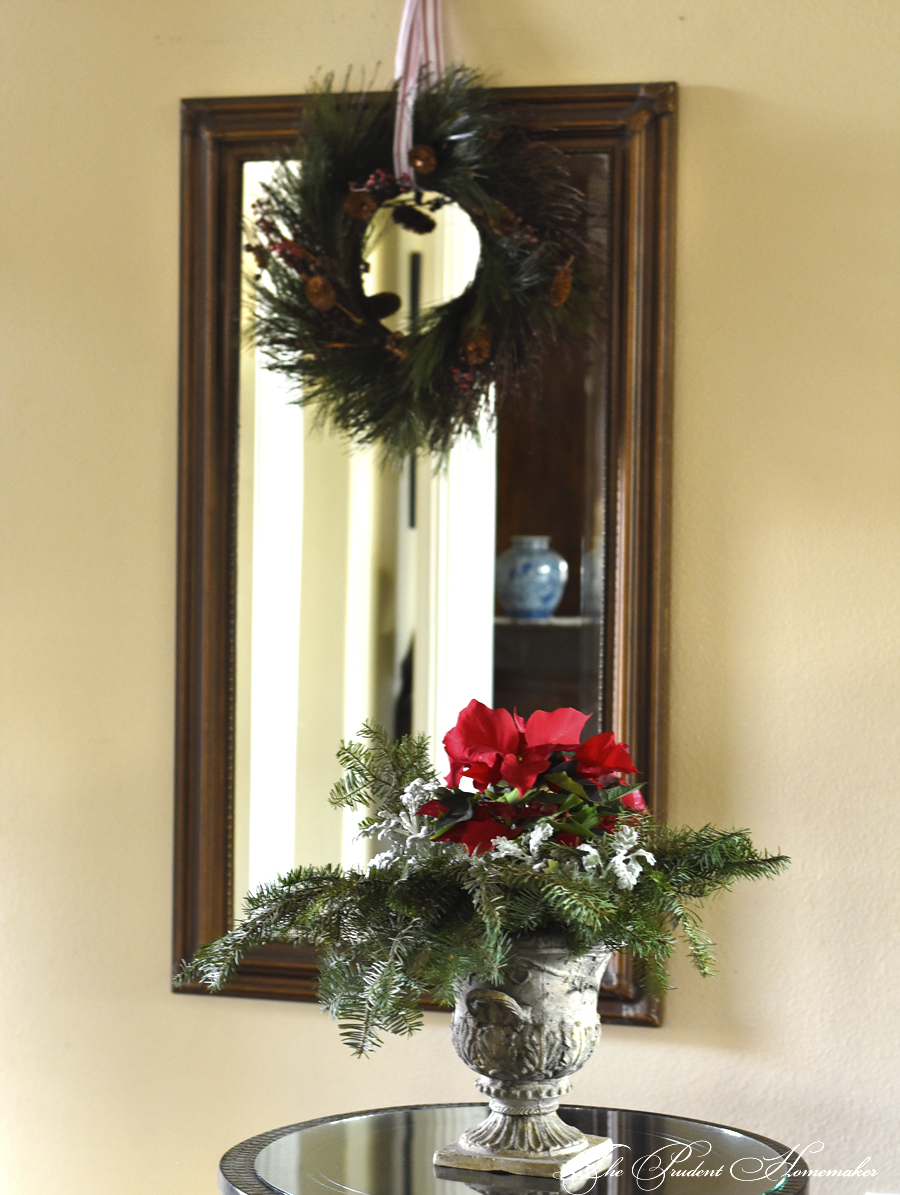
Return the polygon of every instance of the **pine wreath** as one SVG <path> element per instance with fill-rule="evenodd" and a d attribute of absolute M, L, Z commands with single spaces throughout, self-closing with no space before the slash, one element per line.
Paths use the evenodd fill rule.
<path fill-rule="evenodd" d="M 322 418 L 359 445 L 379 444 L 386 458 L 400 459 L 415 449 L 443 455 L 461 432 L 475 432 L 482 409 L 521 394 L 542 350 L 571 322 L 586 287 L 577 263 L 582 198 L 568 183 L 562 154 L 534 141 L 504 117 L 475 73 L 455 67 L 417 95 L 409 176 L 392 174 L 394 96 L 333 91 L 330 78 L 304 104 L 304 125 L 295 159 L 282 161 L 254 207 L 250 251 L 256 260 L 254 338 L 269 366 L 295 380 L 300 404 L 315 406 Z M 425 235 L 435 225 L 429 211 L 450 200 L 458 204 L 472 220 L 480 237 L 480 258 L 474 279 L 460 295 L 429 310 L 399 333 L 381 323 L 401 306 L 398 295 L 366 295 L 363 284 L 373 214 L 389 207 L 394 221 Z"/>

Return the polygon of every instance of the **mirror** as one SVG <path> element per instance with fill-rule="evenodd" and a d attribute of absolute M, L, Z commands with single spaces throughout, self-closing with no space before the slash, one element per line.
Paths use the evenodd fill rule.
<path fill-rule="evenodd" d="M 366 716 L 427 731 L 436 744 L 471 695 L 496 705 L 594 708 L 601 726 L 629 742 L 650 780 L 657 809 L 662 803 L 671 345 L 671 290 L 675 88 L 664 85 L 498 90 L 496 98 L 533 137 L 549 140 L 567 154 L 572 180 L 590 199 L 585 244 L 604 267 L 590 334 L 549 354 L 530 405 L 501 413 L 479 447 L 462 443 L 440 475 L 425 460 L 396 477 L 309 427 L 309 414 L 290 404 L 278 380 L 241 351 L 243 205 L 262 169 L 295 140 L 303 97 L 184 101 L 183 113 L 182 302 L 175 911 L 175 962 L 231 925 L 235 904 L 282 850 L 275 871 L 309 851 L 314 810 L 329 820 L 332 840 L 320 848 L 352 859 L 351 833 L 325 802 L 336 741 L 353 733 Z M 541 624 L 519 624 L 493 605 L 493 555 L 521 534 L 548 534 L 570 565 L 570 581 L 557 614 Z M 311 952 L 272 947 L 247 960 L 229 994 L 313 999 L 316 971 Z M 658 1024 L 658 1006 L 634 984 L 628 960 L 619 958 L 605 979 L 600 1008 L 605 1018 Z M 403 249 L 372 268 L 390 271 L 408 311 L 429 269 Z M 290 799 L 269 822 L 268 847 L 259 803 L 296 788 L 314 791 L 317 799 L 298 816 Z M 263 691 L 274 714 L 253 716 L 254 703 Z M 402 541 L 415 523 L 416 551 Z M 266 523 L 267 507 L 283 517 Z M 276 469 L 279 454 L 294 467 Z"/>
<path fill-rule="evenodd" d="M 300 408 L 283 376 L 270 370 L 252 342 L 253 292 L 248 278 L 242 320 L 238 429 L 235 641 L 234 916 L 241 916 L 244 893 L 298 865 L 365 864 L 373 844 L 354 841 L 359 819 L 349 811 L 335 812 L 322 797 L 341 776 L 335 758 L 321 747 L 354 736 L 366 719 L 401 733 L 425 731 L 436 745 L 472 693 L 491 701 L 492 595 L 482 579 L 491 575 L 495 553 L 493 524 L 479 516 L 494 500 L 495 438 L 485 419 L 480 444 L 462 443 L 451 452 L 444 475 L 436 475 L 431 460 L 408 461 L 404 469 L 381 468 L 375 451 L 351 450 L 343 437 L 318 424 L 314 410 Z M 368 293 L 396 294 L 400 310 L 383 321 L 392 331 L 404 329 L 433 307 L 462 292 L 475 275 L 481 247 L 477 229 L 460 207 L 426 194 L 435 228 L 422 235 L 394 223 L 388 207 L 380 208 L 367 229 L 365 286 Z M 466 619 L 468 641 L 479 640 L 454 684 L 435 657 L 436 636 L 448 637 L 447 616 L 434 616 L 433 603 Z M 243 206 L 246 225 L 277 164 L 253 161 L 243 165 Z M 440 501 L 448 481 L 455 487 L 452 502 Z"/>

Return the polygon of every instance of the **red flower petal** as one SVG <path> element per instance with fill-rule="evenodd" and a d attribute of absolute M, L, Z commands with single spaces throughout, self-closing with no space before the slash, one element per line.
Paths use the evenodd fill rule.
<path fill-rule="evenodd" d="M 547 745 L 549 754 L 552 749 L 572 750 L 579 744 L 583 728 L 590 715 L 581 713 L 570 707 L 564 707 L 551 712 L 537 710 L 529 717 L 525 725 L 525 737 L 527 745 L 533 747 Z"/>
<path fill-rule="evenodd" d="M 417 810 L 417 814 L 437 818 L 439 818 L 447 813 L 447 808 L 435 799 L 431 799 Z"/>
<path fill-rule="evenodd" d="M 477 807 L 472 819 L 449 827 L 436 841 L 445 841 L 456 842 L 464 845 L 469 854 L 485 853 L 491 849 L 495 838 L 514 838 L 517 832 L 495 821 L 489 816 L 477 817 Z"/>
<path fill-rule="evenodd" d="M 500 770 L 502 778 L 524 795 L 532 787 L 538 775 L 546 769 L 549 763 L 550 747 L 528 748 L 515 755 L 505 755 L 501 761 Z"/>
<path fill-rule="evenodd" d="M 516 751 L 519 741 L 519 735 L 511 714 L 505 709 L 492 710 L 474 699 L 461 711 L 456 725 L 445 737 L 445 746 L 452 735 L 451 744 L 456 753 L 460 747 L 468 757 L 486 752 L 498 751 L 504 754 Z"/>
<path fill-rule="evenodd" d="M 617 743 L 612 732 L 605 732 L 589 738 L 576 749 L 575 757 L 578 762 L 578 769 L 581 774 L 590 777 L 600 777 L 615 772 L 633 773 L 637 770 L 628 752 L 627 744 Z"/>
<path fill-rule="evenodd" d="M 463 760 L 451 758 L 451 763 L 450 770 L 445 777 L 445 782 L 448 787 L 455 788 L 459 787 L 459 781 L 464 772 L 465 764 Z"/>
<path fill-rule="evenodd" d="M 505 710 L 492 710 L 474 699 L 460 713 L 456 725 L 448 731 L 443 741 L 451 765 L 446 782 L 455 787 L 463 775 L 471 778 L 477 790 L 482 792 L 489 784 L 496 783 L 500 778 L 499 764 L 501 756 L 517 750 L 520 738 L 512 716 Z"/>
<path fill-rule="evenodd" d="M 621 800 L 624 807 L 634 812 L 642 812 L 647 809 L 647 805 L 643 797 L 639 791 L 633 791 L 622 796 Z"/>
<path fill-rule="evenodd" d="M 582 843 L 582 838 L 571 832 L 562 831 L 555 835 L 555 840 L 561 844 L 572 847 L 576 847 Z"/>
<path fill-rule="evenodd" d="M 513 822 L 516 812 L 514 807 L 504 802 L 480 801 L 473 806 L 473 820 L 481 821 L 498 820 L 503 821 L 503 828 L 507 827 Z"/>
<path fill-rule="evenodd" d="M 485 762 L 474 762 L 466 767 L 464 774 L 472 780 L 476 791 L 483 793 L 487 787 L 496 783 L 501 779 L 501 756 L 497 753 L 490 764 Z"/>
<path fill-rule="evenodd" d="M 500 752 L 497 748 L 486 746 L 474 746 L 466 742 L 464 735 L 460 731 L 458 727 L 453 727 L 445 736 L 443 741 L 448 757 L 453 761 L 452 767 L 458 768 L 464 764 L 475 762 L 493 763 L 499 756 Z"/>

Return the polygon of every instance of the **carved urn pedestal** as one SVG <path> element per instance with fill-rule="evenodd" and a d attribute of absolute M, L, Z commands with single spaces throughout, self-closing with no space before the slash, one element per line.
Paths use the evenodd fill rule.
<path fill-rule="evenodd" d="M 458 1054 L 479 1076 L 475 1086 L 489 1098 L 490 1113 L 486 1120 L 434 1154 L 435 1166 L 480 1171 L 494 1171 L 562 1178 L 600 1164 L 611 1150 L 611 1139 L 589 1136 L 561 1121 L 556 1111 L 561 1096 L 571 1090 L 570 1076 L 588 1060 L 600 1035 L 597 999 L 599 986 L 613 950 L 605 945 L 594 947 L 587 954 L 573 958 L 560 938 L 550 935 L 534 935 L 519 939 L 503 984 L 494 987 L 475 974 L 460 986 L 451 1023 L 452 1042 Z"/>

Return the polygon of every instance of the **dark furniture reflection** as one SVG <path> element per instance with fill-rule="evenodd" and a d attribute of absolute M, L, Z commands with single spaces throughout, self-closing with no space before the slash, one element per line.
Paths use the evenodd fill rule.
<path fill-rule="evenodd" d="M 602 621 L 574 616 L 557 616 L 551 619 L 528 622 L 500 616 L 495 618 L 494 635 L 494 707 L 516 710 L 525 719 L 537 709 L 575 708 L 587 713 L 598 707 L 598 688 L 602 682 L 600 660 Z M 607 729 L 601 720 L 589 722 L 587 734 Z"/>
<path fill-rule="evenodd" d="M 434 1149 L 456 1139 L 463 1130 L 484 1118 L 484 1104 L 452 1104 L 391 1108 L 320 1119 L 263 1133 L 230 1149 L 220 1163 L 219 1186 L 224 1195 L 319 1195 L 323 1192 L 352 1192 L 356 1195 L 467 1195 L 471 1190 L 519 1195 L 562 1190 L 559 1183 L 530 1177 L 443 1170 L 437 1174 L 431 1162 Z M 609 1137 L 616 1143 L 608 1173 L 586 1181 L 566 1180 L 569 1193 L 593 1191 L 600 1195 L 739 1195 L 765 1195 L 776 1190 L 782 1195 L 796 1195 L 808 1189 L 808 1178 L 793 1172 L 806 1170 L 804 1160 L 784 1146 L 756 1134 L 684 1118 L 633 1111 L 567 1105 L 559 1110 L 564 1119 L 592 1134 Z"/>
<path fill-rule="evenodd" d="M 611 521 L 616 511 L 616 470 L 607 466 L 613 408 L 610 297 L 613 280 L 609 233 L 612 221 L 612 182 L 608 152 L 567 153 L 567 167 L 572 184 L 587 201 L 581 239 L 583 264 L 594 281 L 596 296 L 583 335 L 567 334 L 547 355 L 541 369 L 517 399 L 497 406 L 497 553 L 505 551 L 515 535 L 548 535 L 551 547 L 563 555 L 569 567 L 568 583 L 553 618 L 538 623 L 508 619 L 499 603 L 496 609 L 493 705 L 529 716 L 534 710 L 572 707 L 597 715 L 590 725 L 591 733 L 611 727 L 613 714 L 604 665 L 608 652 L 604 638 L 605 614 L 617 597 L 605 589 L 617 571 L 606 567 L 606 555 L 617 541 Z"/>

